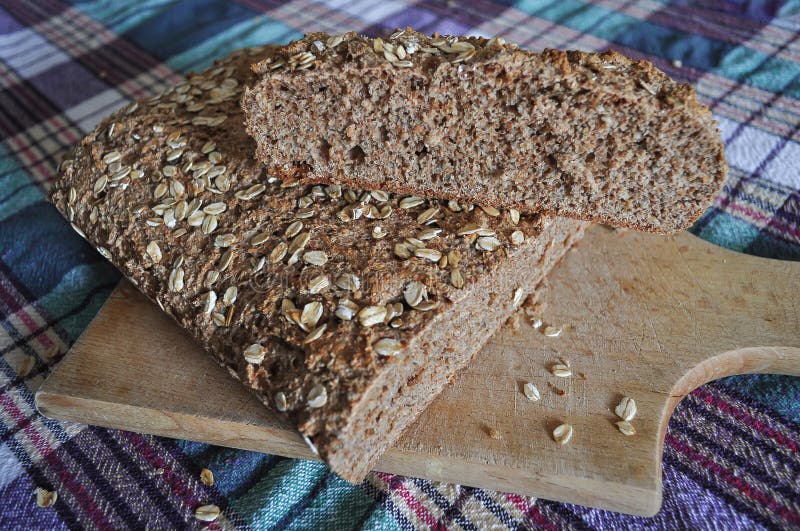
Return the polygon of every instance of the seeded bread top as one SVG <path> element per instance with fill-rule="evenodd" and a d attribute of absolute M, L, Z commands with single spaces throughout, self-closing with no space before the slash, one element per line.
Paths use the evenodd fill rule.
<path fill-rule="evenodd" d="M 689 226 L 705 209 L 727 174 L 722 143 L 710 111 L 700 104 L 690 85 L 675 82 L 647 61 L 635 61 L 615 52 L 596 53 L 550 50 L 535 54 L 498 38 L 430 36 L 406 28 L 380 40 L 349 33 L 341 35 L 309 34 L 253 65 L 258 81 L 248 85 L 243 101 L 248 131 L 257 141 L 256 155 L 274 176 L 311 183 L 331 183 L 491 204 L 658 232 L 673 232 Z"/>
<path fill-rule="evenodd" d="M 283 73 L 294 71 L 300 76 L 304 70 L 320 68 L 336 69 L 346 62 L 367 68 L 389 64 L 396 68 L 410 68 L 431 71 L 435 70 L 442 64 L 460 64 L 470 62 L 493 62 L 500 56 L 509 57 L 504 63 L 510 65 L 530 59 L 530 53 L 500 37 L 491 38 L 463 36 L 430 36 L 407 28 L 395 31 L 388 39 L 368 37 L 351 32 L 343 34 L 311 33 L 281 48 L 271 55 L 253 65 L 253 72 L 263 76 L 279 70 Z M 575 84 L 588 69 L 598 83 L 603 83 L 621 93 L 643 91 L 660 98 L 665 105 L 690 107 L 700 113 L 710 116 L 710 111 L 698 103 L 694 92 L 689 85 L 675 82 L 648 61 L 630 59 L 612 50 L 602 53 L 591 53 L 545 49 L 543 55 L 543 68 L 551 68 L 562 76 L 566 85 Z M 553 79 L 543 72 L 542 79 Z"/>
<path fill-rule="evenodd" d="M 434 315 L 464 298 L 477 278 L 523 252 L 546 223 L 545 218 L 458 203 L 392 195 L 380 191 L 360 192 L 336 186 L 303 186 L 271 177 L 251 156 L 255 143 L 245 134 L 239 102 L 242 86 L 252 80 L 251 63 L 275 53 L 274 47 L 237 52 L 220 63 L 157 96 L 130 105 L 104 120 L 64 161 L 51 198 L 78 231 L 184 327 L 191 329 L 202 343 L 242 362 L 239 376 L 263 394 L 276 410 L 285 412 L 307 436 L 336 431 L 375 374 L 391 366 L 408 343 L 428 324 Z"/>

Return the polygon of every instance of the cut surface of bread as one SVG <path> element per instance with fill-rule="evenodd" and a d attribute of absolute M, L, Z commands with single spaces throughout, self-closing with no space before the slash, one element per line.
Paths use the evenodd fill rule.
<path fill-rule="evenodd" d="M 582 233 L 585 223 L 440 201 L 332 186 L 289 184 L 269 175 L 252 156 L 255 146 L 244 130 L 240 99 L 243 84 L 254 80 L 249 66 L 271 52 L 267 48 L 241 51 L 158 96 L 128 106 L 106 119 L 66 157 L 53 189 L 52 201 L 77 230 L 268 407 L 285 416 L 340 476 L 352 481 L 361 480 L 387 448 L 501 325 L 524 294 L 532 290 Z"/>
<path fill-rule="evenodd" d="M 426 36 L 406 28 L 383 40 L 348 33 L 343 35 L 310 34 L 254 65 L 259 80 L 247 87 L 243 101 L 248 133 L 257 141 L 257 156 L 274 176 L 310 183 L 332 182 L 364 189 L 379 189 L 564 216 L 654 232 L 669 233 L 688 227 L 708 207 L 728 170 L 716 123 L 688 84 L 677 84 L 647 61 L 634 61 L 614 52 L 599 53 L 547 50 L 541 53 L 526 51 L 497 39 Z"/>

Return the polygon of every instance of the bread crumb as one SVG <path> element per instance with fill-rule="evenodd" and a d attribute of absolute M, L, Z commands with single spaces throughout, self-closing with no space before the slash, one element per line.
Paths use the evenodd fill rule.
<path fill-rule="evenodd" d="M 502 440 L 502 435 L 500 431 L 494 428 L 490 428 L 487 432 L 490 437 L 495 440 Z"/>
<path fill-rule="evenodd" d="M 201 482 L 205 485 L 209 486 L 213 486 L 214 482 L 214 477 L 213 472 L 206 468 L 202 468 L 200 475 Z"/>

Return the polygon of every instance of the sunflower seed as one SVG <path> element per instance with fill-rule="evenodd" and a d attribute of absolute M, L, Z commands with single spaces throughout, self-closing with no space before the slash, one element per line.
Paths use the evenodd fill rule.
<path fill-rule="evenodd" d="M 182 221 L 186 216 L 188 208 L 188 204 L 184 199 L 175 204 L 174 213 L 175 219 L 178 221 Z"/>
<path fill-rule="evenodd" d="M 287 252 L 287 244 L 284 242 L 279 242 L 272 251 L 269 255 L 269 259 L 271 263 L 276 263 L 282 260 L 285 256 Z"/>
<path fill-rule="evenodd" d="M 152 241 L 146 246 L 146 251 L 150 258 L 156 263 L 160 262 L 162 258 L 162 253 L 159 246 L 157 242 Z"/>
<path fill-rule="evenodd" d="M 512 223 L 512 224 L 516 225 L 519 223 L 520 219 L 520 213 L 518 210 L 511 208 L 513 209 L 509 209 L 509 216 Z"/>
<path fill-rule="evenodd" d="M 203 219 L 201 228 L 203 233 L 208 235 L 212 233 L 217 227 L 218 222 L 217 221 L 217 217 L 213 215 L 205 215 L 204 219 Z"/>
<path fill-rule="evenodd" d="M 359 311 L 358 316 L 360 322 L 362 326 L 369 327 L 383 322 L 386 315 L 386 310 L 385 306 L 368 306 Z"/>
<path fill-rule="evenodd" d="M 325 264 L 328 260 L 327 254 L 323 251 L 310 251 L 303 254 L 303 261 L 310 265 L 321 266 Z"/>
<path fill-rule="evenodd" d="M 632 436 L 637 433 L 635 427 L 628 421 L 623 420 L 615 423 L 621 433 L 626 436 Z"/>
<path fill-rule="evenodd" d="M 387 192 L 380 190 L 370 191 L 371 196 L 377 201 L 380 202 L 385 202 L 389 201 L 390 197 L 390 196 Z"/>
<path fill-rule="evenodd" d="M 381 226 L 375 226 L 372 231 L 372 237 L 376 239 L 380 239 L 384 238 L 387 234 L 383 229 Z"/>
<path fill-rule="evenodd" d="M 202 209 L 204 213 L 211 215 L 218 215 L 226 211 L 227 207 L 226 203 L 222 202 L 215 202 L 207 205 Z"/>
<path fill-rule="evenodd" d="M 168 286 L 170 290 L 176 292 L 182 290 L 184 286 L 184 269 L 178 267 L 171 270 L 168 281 Z"/>
<path fill-rule="evenodd" d="M 458 268 L 451 269 L 451 283 L 455 288 L 459 289 L 463 288 L 465 282 L 462 274 Z"/>
<path fill-rule="evenodd" d="M 218 265 L 219 271 L 225 271 L 231 264 L 233 260 L 233 253 L 231 249 L 227 249 L 221 256 L 219 260 L 219 264 Z"/>
<path fill-rule="evenodd" d="M 476 233 L 482 229 L 480 225 L 472 223 L 461 226 L 457 231 L 456 234 L 462 236 Z"/>
<path fill-rule="evenodd" d="M 226 326 L 226 317 L 225 315 L 221 313 L 216 312 L 212 314 L 212 320 L 215 325 L 220 327 L 225 326 Z"/>
<path fill-rule="evenodd" d="M 483 251 L 492 252 L 498 249 L 502 244 L 496 237 L 490 236 L 486 236 L 482 237 L 479 237 L 476 242 L 476 248 Z"/>
<path fill-rule="evenodd" d="M 284 235 L 288 238 L 292 238 L 296 236 L 304 227 L 304 223 L 298 220 L 290 224 L 287 228 Z"/>
<path fill-rule="evenodd" d="M 107 153 L 103 157 L 103 162 L 108 165 L 121 160 L 121 154 L 117 151 L 112 151 Z"/>
<path fill-rule="evenodd" d="M 554 440 L 559 444 L 563 446 L 568 443 L 571 438 L 573 434 L 573 429 L 571 425 L 565 424 L 561 424 L 554 429 L 552 433 Z"/>
<path fill-rule="evenodd" d="M 388 323 L 395 317 L 402 315 L 403 311 L 403 304 L 398 302 L 398 303 L 387 304 L 386 306 L 387 310 L 386 315 L 384 319 L 384 323 Z"/>
<path fill-rule="evenodd" d="M 36 488 L 36 503 L 38 507 L 42 508 L 46 508 L 50 507 L 56 503 L 58 498 L 58 494 L 57 491 L 50 491 L 40 487 Z"/>
<path fill-rule="evenodd" d="M 264 359 L 267 352 L 267 349 L 260 344 L 254 343 L 249 346 L 243 353 L 243 357 L 248 363 L 257 364 L 262 363 Z"/>
<path fill-rule="evenodd" d="M 252 259 L 254 265 L 253 266 L 253 273 L 257 273 L 262 270 L 264 265 L 265 265 L 266 260 L 266 256 L 262 256 L 258 258 L 253 257 L 255 258 Z"/>
<path fill-rule="evenodd" d="M 206 154 L 210 153 L 212 151 L 216 148 L 216 144 L 212 141 L 208 141 L 203 145 L 201 149 L 201 153 Z"/>
<path fill-rule="evenodd" d="M 321 302 L 317 301 L 313 301 L 306 304 L 303 309 L 298 323 L 305 331 L 313 327 L 317 324 L 323 313 L 323 306 Z"/>
<path fill-rule="evenodd" d="M 479 205 L 479 208 L 485 212 L 488 216 L 495 217 L 500 216 L 500 211 L 496 208 L 492 206 L 489 206 Z"/>
<path fill-rule="evenodd" d="M 398 206 L 402 209 L 410 209 L 420 205 L 424 204 L 425 200 L 424 198 L 416 196 L 411 196 L 403 198 L 400 202 Z"/>
<path fill-rule="evenodd" d="M 636 415 L 637 411 L 637 407 L 636 403 L 634 399 L 628 397 L 624 397 L 616 407 L 614 412 L 621 418 L 625 421 L 631 421 Z"/>
<path fill-rule="evenodd" d="M 177 167 L 173 165 L 166 165 L 162 168 L 162 172 L 164 176 L 169 177 L 173 177 L 176 175 L 177 171 Z"/>
<path fill-rule="evenodd" d="M 523 392 L 526 397 L 531 401 L 538 401 L 540 398 L 540 393 L 537 387 L 530 382 L 526 382 L 523 387 Z"/>
<path fill-rule="evenodd" d="M 281 392 L 277 392 L 275 396 L 275 401 L 276 409 L 280 412 L 285 412 L 288 408 L 288 402 L 285 393 Z"/>
<path fill-rule="evenodd" d="M 249 200 L 253 199 L 261 194 L 266 190 L 266 186 L 262 184 L 257 184 L 250 187 L 245 190 L 241 190 L 235 193 L 235 197 L 241 200 Z"/>
<path fill-rule="evenodd" d="M 311 408 L 319 408 L 325 405 L 328 398 L 326 389 L 322 384 L 317 384 L 310 390 L 307 399 L 307 405 Z"/>
<path fill-rule="evenodd" d="M 234 304 L 237 298 L 238 294 L 238 288 L 235 286 L 229 286 L 226 290 L 223 295 L 223 304 L 227 306 Z"/>
<path fill-rule="evenodd" d="M 351 273 L 341 273 L 335 280 L 336 286 L 343 290 L 348 291 L 354 291 L 360 289 L 361 283 L 359 277 Z"/>
<path fill-rule="evenodd" d="M 307 209 L 302 209 L 298 210 L 295 214 L 295 218 L 300 219 L 306 219 L 310 218 L 314 216 L 315 212 L 313 208 L 305 208 Z"/>
<path fill-rule="evenodd" d="M 202 468 L 200 475 L 200 479 L 203 484 L 207 486 L 214 486 L 214 477 L 212 471 L 206 468 Z"/>
<path fill-rule="evenodd" d="M 396 356 L 402 349 L 402 344 L 399 340 L 390 338 L 385 338 L 377 340 L 373 345 L 373 347 L 378 354 L 382 356 Z"/>
<path fill-rule="evenodd" d="M 407 259 L 411 257 L 411 252 L 408 246 L 404 243 L 397 243 L 394 247 L 394 254 L 399 258 L 403 259 Z"/>
<path fill-rule="evenodd" d="M 102 175 L 95 181 L 93 189 L 95 195 L 98 195 L 105 189 L 108 182 L 108 176 Z"/>
<path fill-rule="evenodd" d="M 218 235 L 215 239 L 214 243 L 215 247 L 224 248 L 229 247 L 234 244 L 236 240 L 236 236 L 231 233 L 224 234 Z"/>
<path fill-rule="evenodd" d="M 312 342 L 320 338 L 325 331 L 327 327 L 327 323 L 325 323 L 315 329 L 309 333 L 305 339 L 303 340 L 303 344 L 307 344 Z"/>
<path fill-rule="evenodd" d="M 330 283 L 328 277 L 324 275 L 320 275 L 313 278 L 309 281 L 309 285 L 308 289 L 310 294 L 317 294 L 329 287 Z"/>
<path fill-rule="evenodd" d="M 250 239 L 250 243 L 253 247 L 257 247 L 269 239 L 271 233 L 267 232 L 262 232 L 261 234 L 257 234 Z"/>
<path fill-rule="evenodd" d="M 210 315 L 212 312 L 216 304 L 217 298 L 216 291 L 211 290 L 202 295 L 202 300 L 204 311 L 204 313 Z"/>
<path fill-rule="evenodd" d="M 213 270 L 209 270 L 205 278 L 204 285 L 206 288 L 210 288 L 217 281 L 219 277 L 219 271 Z"/>
<path fill-rule="evenodd" d="M 337 308 L 335 312 L 336 317 L 342 320 L 346 321 L 350 321 L 355 315 L 358 310 L 358 306 L 350 300 L 346 299 L 341 299 L 338 303 Z"/>
<path fill-rule="evenodd" d="M 416 238 L 422 241 L 426 241 L 435 238 L 442 232 L 442 228 L 433 227 L 429 227 L 417 233 Z"/>
<path fill-rule="evenodd" d="M 207 157 L 209 161 L 213 164 L 217 164 L 221 162 L 222 160 L 222 154 L 217 151 L 213 151 L 209 153 L 208 153 Z"/>
<path fill-rule="evenodd" d="M 425 224 L 432 221 L 439 212 L 439 207 L 431 207 L 422 212 L 417 218 L 417 223 L 421 224 Z"/>
<path fill-rule="evenodd" d="M 511 243 L 514 245 L 521 245 L 524 241 L 524 235 L 522 231 L 518 230 L 517 230 L 513 232 L 512 233 L 510 239 L 511 239 Z"/>
<path fill-rule="evenodd" d="M 403 292 L 403 295 L 405 300 L 409 306 L 414 307 L 420 304 L 424 300 L 428 299 L 427 287 L 423 284 L 417 281 L 411 281 L 406 286 Z"/>
<path fill-rule="evenodd" d="M 555 364 L 550 368 L 550 371 L 554 376 L 562 378 L 568 378 L 572 376 L 572 370 L 568 365 L 561 363 Z"/>
<path fill-rule="evenodd" d="M 425 259 L 435 262 L 439 260 L 442 256 L 441 252 L 435 249 L 423 248 L 419 248 L 414 250 L 414 256 Z"/>
<path fill-rule="evenodd" d="M 307 244 L 310 240 L 310 236 L 309 232 L 303 232 L 294 237 L 294 238 L 290 243 L 287 249 L 290 254 L 293 254 L 298 251 L 303 249 Z"/>
<path fill-rule="evenodd" d="M 174 228 L 177 222 L 175 215 L 174 209 L 169 209 L 165 210 L 163 217 L 164 225 L 170 228 Z"/>
<path fill-rule="evenodd" d="M 518 288 L 514 291 L 513 296 L 513 300 L 512 298 L 513 306 L 514 308 L 518 307 L 522 302 L 524 298 L 524 292 L 522 288 Z"/>
<path fill-rule="evenodd" d="M 415 310 L 422 311 L 429 311 L 438 308 L 439 304 L 437 301 L 423 301 L 414 307 Z"/>
<path fill-rule="evenodd" d="M 542 333 L 547 337 L 556 337 L 560 336 L 562 332 L 562 328 L 550 325 L 544 327 Z"/>
<path fill-rule="evenodd" d="M 195 511 L 195 519 L 206 522 L 213 522 L 220 516 L 221 512 L 219 507 L 211 504 L 198 507 Z"/>

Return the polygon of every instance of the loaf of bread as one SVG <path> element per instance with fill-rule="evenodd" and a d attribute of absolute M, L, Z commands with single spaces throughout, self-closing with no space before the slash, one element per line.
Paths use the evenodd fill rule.
<path fill-rule="evenodd" d="M 52 200 L 78 231 L 270 408 L 284 415 L 340 476 L 358 482 L 371 469 L 380 455 L 436 396 L 582 234 L 584 223 L 428 199 L 277 180 L 251 157 L 256 147 L 244 130 L 240 100 L 242 84 L 253 81 L 249 65 L 272 52 L 270 48 L 241 51 L 158 96 L 130 105 L 109 117 L 68 156 L 54 185 Z"/>
<path fill-rule="evenodd" d="M 342 35 L 310 34 L 254 65 L 259 80 L 246 88 L 243 104 L 248 132 L 257 142 L 257 157 L 273 176 L 305 183 L 335 183 L 365 189 L 379 189 L 570 217 L 665 234 L 685 228 L 699 217 L 719 189 L 727 171 L 722 144 L 711 111 L 699 104 L 691 87 L 673 81 L 647 61 L 633 61 L 617 53 L 529 52 L 496 38 L 429 37 L 406 28 L 383 41 L 350 33 Z"/>

